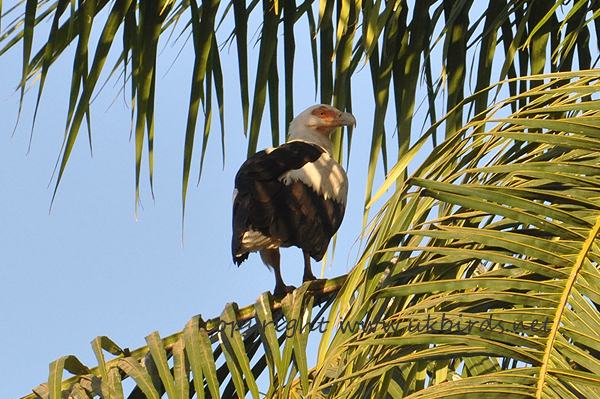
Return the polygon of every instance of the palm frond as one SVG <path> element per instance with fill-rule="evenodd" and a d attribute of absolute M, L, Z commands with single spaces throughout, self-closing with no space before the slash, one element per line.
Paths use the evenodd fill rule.
<path fill-rule="evenodd" d="M 303 390 L 308 391 L 308 366 L 306 356 L 307 337 L 310 332 L 316 330 L 337 291 L 343 285 L 346 275 L 326 281 L 306 283 L 292 294 L 282 298 L 273 298 L 268 292 L 261 295 L 254 305 L 239 309 L 235 303 L 227 305 L 220 317 L 205 321 L 199 316 L 193 317 L 181 332 L 162 339 L 156 331 L 145 338 L 148 345 L 132 351 L 121 348 L 106 336 L 100 336 L 91 342 L 99 366 L 89 369 L 74 356 L 63 357 L 52 363 L 48 382 L 36 387 L 33 393 L 25 398 L 40 397 L 44 399 L 60 398 L 61 392 L 68 392 L 75 397 L 90 398 L 98 396 L 116 398 L 124 397 L 122 380 L 131 377 L 137 385 L 128 397 L 136 397 L 140 393 L 149 398 L 159 398 L 165 393 L 171 398 L 186 399 L 195 394 L 199 397 L 244 397 L 247 393 L 256 398 L 262 395 L 255 379 L 267 369 L 270 376 L 270 395 L 282 395 L 290 390 L 298 377 L 303 383 Z M 61 381 L 65 370 L 76 376 Z M 105 353 L 113 355 L 112 359 L 106 360 Z M 312 315 L 313 307 L 316 314 Z"/>
<path fill-rule="evenodd" d="M 22 104 L 26 86 L 41 76 L 36 103 L 40 102 L 47 73 L 71 42 L 77 40 L 64 143 L 59 159 L 55 190 L 59 184 L 85 117 L 91 144 L 90 100 L 98 90 L 98 80 L 121 27 L 123 48 L 119 52 L 125 82 L 130 82 L 132 122 L 136 145 L 136 205 L 139 197 L 141 162 L 146 153 L 151 187 L 153 178 L 154 102 L 157 44 L 167 31 L 176 36 L 192 33 L 195 60 L 192 77 L 182 172 L 182 199 L 184 207 L 195 141 L 194 137 L 201 102 L 203 106 L 204 129 L 200 170 L 211 129 L 211 96 L 217 95 L 220 120 L 224 121 L 223 78 L 215 45 L 223 41 L 216 36 L 223 18 L 232 18 L 234 30 L 226 33 L 227 41 L 235 35 L 243 116 L 244 132 L 248 132 L 248 155 L 255 153 L 268 94 L 272 140 L 275 145 L 283 140 L 281 134 L 295 113 L 293 87 L 295 43 L 299 35 L 295 27 L 305 19 L 309 24 L 316 93 L 322 102 L 331 103 L 342 109 L 351 110 L 352 79 L 362 65 L 368 66 L 373 86 L 374 122 L 365 203 L 370 202 L 378 161 L 382 161 L 384 173 L 388 173 L 389 151 L 389 134 L 383 127 L 392 97 L 398 135 L 398 158 L 403 157 L 409 146 L 415 104 L 420 101 L 417 86 L 420 76 L 426 81 L 431 126 L 436 124 L 436 103 L 443 95 L 447 110 L 455 109 L 443 125 L 446 138 L 458 131 L 474 108 L 476 114 L 486 109 L 493 94 L 482 90 L 493 82 L 543 72 L 571 69 L 577 52 L 579 67 L 591 67 L 591 37 L 596 31 L 598 6 L 594 1 L 580 0 L 567 9 L 559 2 L 531 2 L 520 0 L 492 0 L 487 8 L 474 1 L 344 1 L 266 2 L 234 0 L 228 3 L 163 0 L 150 7 L 143 2 L 128 0 L 115 1 L 95 0 L 77 2 L 57 1 L 24 1 L 4 12 L 4 31 L 0 37 L 0 56 L 19 43 L 23 43 L 23 71 L 19 89 Z M 260 43 L 256 77 L 252 94 L 249 76 L 248 54 L 252 51 L 247 35 L 251 13 L 259 14 Z M 49 37 L 38 50 L 32 46 L 40 22 L 52 20 Z M 522 93 L 540 82 L 525 80 L 507 82 L 512 96 Z M 98 23 L 105 23 L 98 43 L 90 43 L 90 33 Z M 343 159 L 342 134 L 333 136 L 337 160 Z M 279 107 L 278 92 L 280 75 L 284 75 L 285 107 Z M 481 94 L 476 104 L 461 101 L 473 88 Z M 496 77 L 492 72 L 492 64 L 499 61 L 503 65 Z M 432 70 L 432 60 L 442 66 L 438 77 Z M 108 7 L 108 16 L 99 22 L 97 16 Z M 467 72 L 470 63 L 477 74 L 470 76 Z M 282 62 L 276 54 L 281 47 L 284 54 Z M 435 134 L 430 134 L 434 143 L 439 142 Z M 515 102 L 512 107 L 523 106 L 522 102 Z M 348 131 L 348 147 L 353 135 Z M 221 135 L 227 131 L 221 122 Z M 282 41 L 277 40 L 281 31 L 284 37 Z"/>
<path fill-rule="evenodd" d="M 424 398 L 495 396 L 528 397 L 600 397 L 599 307 L 598 236 L 600 229 L 598 134 L 598 100 L 585 100 L 600 89 L 595 71 L 575 73 L 543 75 L 527 78 L 545 83 L 502 102 L 479 115 L 440 146 L 386 203 L 376 222 L 363 263 L 352 271 L 343 290 L 352 293 L 349 297 L 337 297 L 330 313 L 330 323 L 341 323 L 329 346 L 323 347 L 310 392 L 327 392 L 331 396 L 360 397 L 386 392 L 392 381 L 403 390 L 399 397 Z M 495 117 L 525 98 L 529 105 L 506 117 Z M 489 123 L 495 127 L 483 133 L 481 128 Z M 466 101 L 477 101 L 477 94 Z"/>

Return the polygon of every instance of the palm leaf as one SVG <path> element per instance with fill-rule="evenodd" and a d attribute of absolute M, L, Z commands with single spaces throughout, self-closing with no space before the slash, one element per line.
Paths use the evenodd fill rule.
<path fill-rule="evenodd" d="M 308 0 L 299 6 L 288 2 L 264 2 L 260 8 L 257 0 L 248 4 L 235 0 L 225 5 L 223 20 L 232 6 L 234 29 L 226 40 L 236 35 L 244 129 L 248 134 L 248 155 L 256 151 L 268 88 L 270 103 L 270 120 L 273 144 L 279 142 L 280 120 L 289 123 L 294 111 L 292 82 L 296 27 L 305 17 L 309 25 L 316 88 L 321 101 L 350 111 L 352 78 L 362 58 L 371 70 L 375 111 L 365 204 L 369 203 L 380 152 L 385 174 L 388 169 L 388 138 L 382 127 L 388 111 L 389 94 L 392 83 L 398 133 L 399 159 L 408 151 L 413 113 L 418 94 L 415 86 L 421 69 L 428 83 L 429 114 L 433 125 L 436 121 L 435 100 L 444 93 L 448 110 L 458 107 L 445 121 L 446 136 L 451 136 L 463 123 L 463 112 L 473 108 L 471 103 L 460 102 L 472 83 L 481 91 L 493 81 L 491 66 L 496 59 L 504 64 L 495 80 L 528 75 L 528 65 L 536 72 L 543 72 L 547 59 L 545 53 L 548 46 L 554 63 L 559 62 L 561 71 L 570 68 L 576 49 L 581 66 L 590 66 L 590 25 L 600 15 L 594 2 L 579 0 L 562 16 L 559 1 L 541 5 L 518 0 L 492 0 L 489 8 L 475 9 L 475 2 L 445 0 L 441 2 L 420 1 L 415 4 L 402 0 L 394 2 L 370 1 L 319 1 L 318 6 L 318 24 L 313 20 L 318 3 Z M 215 19 L 221 5 L 219 1 L 208 3 L 162 1 L 149 8 L 144 2 L 118 1 L 112 5 L 90 66 L 86 63 L 89 34 L 100 12 L 106 8 L 108 1 L 71 3 L 71 16 L 63 19 L 66 2 L 58 0 L 46 2 L 24 1 L 5 12 L 3 19 L 10 18 L 0 39 L 0 55 L 23 41 L 23 72 L 19 89 L 22 103 L 26 85 L 42 74 L 37 99 L 39 104 L 48 71 L 72 41 L 79 38 L 75 56 L 65 140 L 59 159 L 55 191 L 60 183 L 85 116 L 91 143 L 90 101 L 118 30 L 123 25 L 123 50 L 121 57 L 125 79 L 130 73 L 133 129 L 136 143 L 136 205 L 139 197 L 141 164 L 144 151 L 148 157 L 150 188 L 153 180 L 154 107 L 156 47 L 161 34 L 172 27 L 171 35 L 181 36 L 190 27 L 194 38 L 195 61 L 185 137 L 182 194 L 184 210 L 194 145 L 194 137 L 200 101 L 211 101 L 203 95 L 212 90 L 202 85 L 214 76 L 221 120 L 223 121 L 223 95 L 218 55 L 214 55 L 212 65 L 207 64 L 216 40 Z M 262 25 L 254 93 L 250 103 L 248 72 L 248 22 L 251 13 L 258 13 Z M 54 21 L 51 33 L 38 51 L 33 48 L 33 39 L 38 25 L 49 18 Z M 280 119 L 277 100 L 279 70 L 282 66 L 285 70 L 285 117 Z M 517 83 L 521 92 L 539 83 L 533 80 L 509 81 L 511 95 L 517 95 Z M 431 70 L 431 57 L 439 57 L 442 64 L 441 74 L 435 82 Z M 336 158 L 343 159 L 342 136 L 338 132 L 334 137 Z M 474 108 L 478 114 L 487 107 L 487 91 L 483 91 Z M 478 72 L 474 83 L 466 73 L 469 56 Z M 210 107 L 205 110 L 203 149 L 208 139 Z M 281 46 L 285 56 L 281 67 L 278 57 L 272 57 Z M 468 50 L 479 42 L 481 46 L 479 57 Z M 189 18 L 176 33 L 180 18 Z M 277 39 L 280 28 L 285 36 L 281 44 Z M 467 15 L 475 13 L 481 14 L 471 22 Z M 221 122 L 222 137 L 226 130 Z M 505 51 L 495 51 L 501 45 Z M 348 148 L 352 137 L 349 131 Z"/>
<path fill-rule="evenodd" d="M 531 79 L 551 81 L 500 103 L 466 125 L 441 146 L 442 155 L 437 150 L 388 202 L 374 227 L 365 268 L 355 268 L 346 282 L 356 281 L 354 301 L 346 311 L 337 300 L 332 307 L 343 315 L 343 325 L 356 327 L 354 334 L 338 330 L 315 370 L 314 393 L 327 388 L 330 395 L 361 397 L 393 378 L 407 397 L 475 397 L 482 394 L 518 397 L 600 397 L 600 371 L 598 293 L 600 286 L 597 248 L 600 219 L 598 198 L 597 133 L 590 121 L 597 115 L 597 102 L 581 100 L 600 87 L 597 80 L 582 72 L 578 80 L 551 88 L 561 77 L 574 78 L 576 74 L 543 75 Z M 497 120 L 493 116 L 525 97 L 531 101 L 544 96 L 544 102 Z M 441 370 L 427 366 L 425 382 L 419 375 L 419 364 L 443 361 Z M 495 125 L 489 132 L 478 133 L 483 123 Z M 582 175 L 569 167 L 592 167 Z M 405 220 L 402 227 L 386 221 L 390 218 Z M 331 376 L 332 366 L 339 371 Z M 412 201 L 411 207 L 399 205 Z"/>

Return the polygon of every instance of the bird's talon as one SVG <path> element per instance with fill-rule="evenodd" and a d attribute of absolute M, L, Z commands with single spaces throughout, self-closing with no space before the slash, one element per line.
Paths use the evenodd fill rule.
<path fill-rule="evenodd" d="M 293 286 L 283 285 L 285 286 L 278 286 L 274 288 L 273 295 L 276 296 L 283 296 L 288 294 L 292 292 L 297 288 Z"/>

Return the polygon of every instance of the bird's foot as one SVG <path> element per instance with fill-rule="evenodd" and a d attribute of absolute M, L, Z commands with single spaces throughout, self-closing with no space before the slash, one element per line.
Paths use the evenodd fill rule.
<path fill-rule="evenodd" d="M 309 274 L 305 273 L 303 277 L 303 282 L 318 280 L 317 279 L 312 273 Z"/>
<path fill-rule="evenodd" d="M 273 295 L 276 296 L 282 296 L 292 292 L 297 288 L 295 287 L 290 285 L 290 286 L 282 284 L 283 285 L 276 285 L 275 290 L 274 288 Z"/>

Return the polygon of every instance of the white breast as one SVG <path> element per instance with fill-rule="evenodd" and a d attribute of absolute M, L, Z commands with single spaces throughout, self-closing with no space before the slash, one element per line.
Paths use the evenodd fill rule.
<path fill-rule="evenodd" d="M 337 202 L 344 204 L 346 203 L 348 188 L 348 181 L 346 173 L 343 169 L 328 153 L 324 152 L 315 162 L 305 164 L 302 168 L 290 171 L 285 173 L 278 178 L 286 185 L 291 185 L 296 179 L 311 187 L 318 194 L 323 195 L 325 199 L 332 199 Z"/>

